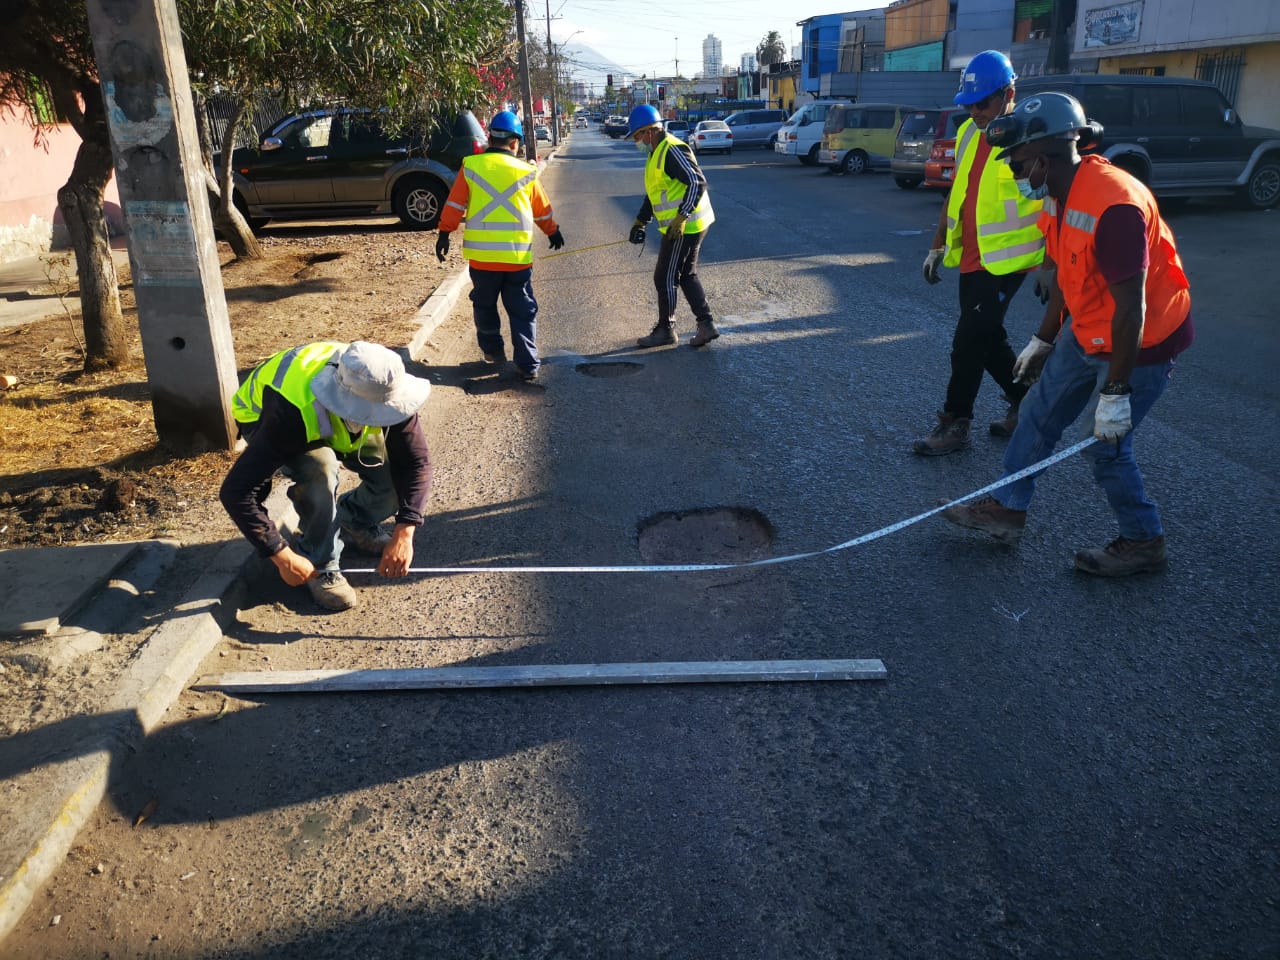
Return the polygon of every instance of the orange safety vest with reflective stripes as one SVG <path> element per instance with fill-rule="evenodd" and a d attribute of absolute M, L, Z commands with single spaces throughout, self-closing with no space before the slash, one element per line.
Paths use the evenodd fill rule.
<path fill-rule="evenodd" d="M 1096 252 L 1096 229 L 1103 212 L 1117 204 L 1138 207 L 1145 219 L 1149 263 L 1145 284 L 1145 313 L 1141 343 L 1144 348 L 1161 343 L 1184 323 L 1190 312 L 1189 285 L 1170 230 L 1161 217 L 1154 197 L 1144 185 L 1100 156 L 1082 156 L 1060 219 L 1056 199 L 1046 199 L 1039 226 L 1045 235 L 1047 254 L 1057 266 L 1057 282 L 1071 317 L 1074 336 L 1086 353 L 1110 352 L 1115 303 L 1106 280 L 1098 268 Z"/>

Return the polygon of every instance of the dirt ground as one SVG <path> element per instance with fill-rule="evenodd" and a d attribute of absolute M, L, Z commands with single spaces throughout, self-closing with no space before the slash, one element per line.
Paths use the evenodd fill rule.
<path fill-rule="evenodd" d="M 131 361 L 119 371 L 83 373 L 83 333 L 74 289 L 64 300 L 70 309 L 64 315 L 0 331 L 0 374 L 17 378 L 17 386 L 0 392 L 0 431 L 5 457 L 0 479 L 0 549 L 163 538 L 187 545 L 214 544 L 240 536 L 216 497 L 234 455 L 224 450 L 185 457 L 157 443 L 132 289 L 127 275 L 120 278 L 127 323 L 134 332 Z M 393 219 L 334 225 L 266 228 L 262 237 L 266 259 L 235 263 L 226 245 L 220 245 L 222 272 L 239 375 L 279 350 L 314 339 L 373 340 L 397 348 L 410 342 L 417 308 L 461 262 L 456 255 L 441 265 L 434 256 L 434 234 L 403 231 Z M 0 737 L 56 722 L 76 712 L 93 712 L 101 690 L 131 657 L 140 635 L 107 636 L 101 648 L 58 670 L 35 668 L 7 656 L 15 642 L 0 640 Z M 180 597 L 149 593 L 140 599 L 136 617 L 143 622 L 166 611 Z"/>
<path fill-rule="evenodd" d="M 0 332 L 0 373 L 18 378 L 16 387 L 0 393 L 5 461 L 0 477 L 0 548 L 171 537 L 190 543 L 224 538 L 234 531 L 217 501 L 217 488 L 231 461 L 225 451 L 183 457 L 157 443 L 131 285 L 125 275 L 120 282 L 127 323 L 134 332 L 131 361 L 122 369 L 94 374 L 83 373 L 83 333 L 74 292 L 66 301 L 69 308 L 65 315 Z M 314 339 L 373 340 L 396 348 L 409 342 L 415 311 L 457 262 L 438 263 L 433 252 L 434 234 L 402 231 L 394 220 L 335 226 L 266 228 L 263 238 L 265 260 L 234 262 L 226 245 L 221 243 L 222 273 L 239 373 L 281 349 Z"/>

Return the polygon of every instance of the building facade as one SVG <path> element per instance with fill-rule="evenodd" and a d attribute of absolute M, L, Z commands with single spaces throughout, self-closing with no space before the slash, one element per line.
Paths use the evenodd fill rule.
<path fill-rule="evenodd" d="M 702 77 L 707 78 L 713 78 L 721 76 L 723 72 L 723 64 L 721 42 L 712 34 L 708 34 L 702 43 Z"/>

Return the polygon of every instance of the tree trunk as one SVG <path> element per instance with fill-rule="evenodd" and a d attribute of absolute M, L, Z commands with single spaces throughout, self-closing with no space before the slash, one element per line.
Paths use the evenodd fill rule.
<path fill-rule="evenodd" d="M 57 193 L 58 203 L 75 254 L 86 349 L 84 368 L 89 371 L 122 366 L 129 357 L 128 338 L 119 299 L 117 274 L 111 254 L 110 239 L 104 214 L 104 192 L 113 170 L 111 147 L 101 93 L 94 91 L 98 95 L 85 97 L 83 125 L 79 128 L 82 138 L 69 179 Z"/>
<path fill-rule="evenodd" d="M 246 221 L 234 204 L 234 189 L 232 185 L 233 167 L 231 162 L 237 133 L 248 113 L 250 102 L 249 97 L 241 95 L 238 99 L 237 106 L 224 131 L 221 146 L 221 167 L 217 184 L 219 197 L 213 216 L 215 227 L 228 242 L 237 259 L 260 259 L 264 257 L 263 249 Z"/>

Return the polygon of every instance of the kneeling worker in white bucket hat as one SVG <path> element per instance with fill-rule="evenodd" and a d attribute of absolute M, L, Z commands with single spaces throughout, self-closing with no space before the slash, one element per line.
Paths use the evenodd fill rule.
<path fill-rule="evenodd" d="M 431 485 L 432 467 L 418 412 L 429 396 L 430 382 L 407 373 L 398 354 L 374 343 L 321 341 L 282 351 L 255 367 L 233 398 L 233 414 L 248 445 L 224 479 L 219 498 L 239 529 L 292 587 L 306 584 L 314 600 L 326 610 L 344 610 L 358 605 L 358 597 L 338 568 L 343 545 L 381 556 L 376 570 L 384 577 L 404 576 L 413 560 L 413 531 L 422 523 Z M 264 507 L 276 471 L 294 482 L 288 493 L 298 512 L 300 532 L 293 547 L 286 543 Z M 355 489 L 338 496 L 340 466 L 353 470 L 362 480 Z M 379 524 L 394 513 L 395 528 L 389 533 Z"/>

